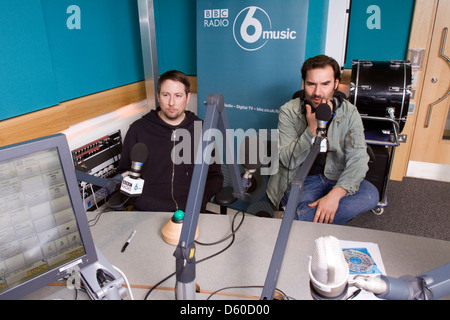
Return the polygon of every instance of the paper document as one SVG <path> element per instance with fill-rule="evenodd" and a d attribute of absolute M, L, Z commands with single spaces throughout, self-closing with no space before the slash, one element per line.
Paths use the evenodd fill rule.
<path fill-rule="evenodd" d="M 376 243 L 339 240 L 340 245 L 343 251 L 346 260 L 349 266 L 349 283 L 353 280 L 355 276 L 360 275 L 371 276 L 386 275 L 386 273 L 379 248 Z M 362 290 L 357 296 L 352 299 L 356 300 L 367 300 L 378 299 L 374 294 Z M 350 285 L 349 285 L 348 292 L 348 296 L 350 296 L 359 289 Z"/>

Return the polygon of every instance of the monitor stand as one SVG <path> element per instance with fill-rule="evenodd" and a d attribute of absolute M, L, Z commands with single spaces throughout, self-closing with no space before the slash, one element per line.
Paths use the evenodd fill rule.
<path fill-rule="evenodd" d="M 80 270 L 81 279 L 89 295 L 92 300 L 121 300 L 121 297 L 125 294 L 126 290 L 123 286 L 125 281 L 123 277 L 119 274 L 104 256 L 98 248 L 96 249 L 98 260 L 94 263 Z"/>

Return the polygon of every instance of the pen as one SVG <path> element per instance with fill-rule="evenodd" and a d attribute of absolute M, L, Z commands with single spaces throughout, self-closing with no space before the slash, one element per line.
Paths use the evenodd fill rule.
<path fill-rule="evenodd" d="M 354 298 L 359 295 L 362 290 L 363 289 L 359 289 L 355 291 L 352 295 L 347 298 L 347 300 L 350 300 Z"/>
<path fill-rule="evenodd" d="M 136 233 L 136 230 L 134 230 L 131 234 L 127 241 L 126 242 L 123 246 L 121 250 L 121 252 L 124 252 L 125 250 L 132 240 Z"/>

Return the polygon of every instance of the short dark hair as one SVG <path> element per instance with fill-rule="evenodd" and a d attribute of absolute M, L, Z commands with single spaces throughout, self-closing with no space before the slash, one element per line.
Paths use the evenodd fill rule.
<path fill-rule="evenodd" d="M 190 91 L 190 81 L 188 77 L 182 72 L 177 70 L 171 70 L 164 73 L 159 77 L 157 85 L 157 94 L 159 94 L 161 90 L 161 86 L 163 82 L 167 80 L 171 80 L 183 83 L 185 87 L 185 91 L 187 96 Z"/>
<path fill-rule="evenodd" d="M 314 57 L 313 57 L 306 60 L 303 65 L 301 71 L 302 79 L 305 80 L 307 71 L 314 69 L 325 68 L 326 66 L 330 66 L 333 68 L 335 80 L 337 79 L 341 80 L 341 72 L 340 67 L 336 60 L 331 57 L 324 55 L 319 55 Z"/>

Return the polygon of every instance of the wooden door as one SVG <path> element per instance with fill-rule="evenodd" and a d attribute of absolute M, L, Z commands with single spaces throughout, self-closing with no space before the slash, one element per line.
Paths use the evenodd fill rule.
<path fill-rule="evenodd" d="M 450 175 L 450 117 L 449 113 L 450 99 L 450 29 L 450 0 L 439 0 L 438 2 L 430 46 L 427 51 L 429 55 L 427 60 L 427 64 L 424 68 L 424 75 L 422 93 L 419 103 L 420 107 L 418 111 L 414 132 L 414 139 L 412 142 L 410 158 L 410 166 L 418 165 L 422 170 L 430 165 L 441 174 Z M 442 177 L 442 180 L 448 180 L 448 177 Z"/>

